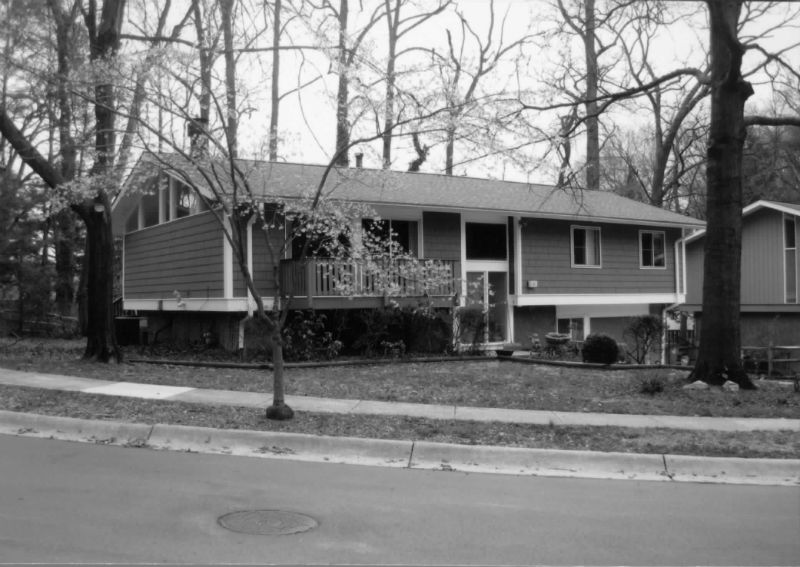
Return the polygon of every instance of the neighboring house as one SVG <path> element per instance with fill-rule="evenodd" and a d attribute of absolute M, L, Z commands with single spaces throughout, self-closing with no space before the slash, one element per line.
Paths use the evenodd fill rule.
<path fill-rule="evenodd" d="M 450 270 L 452 280 L 427 294 L 440 307 L 478 301 L 487 304 L 487 344 L 514 341 L 529 345 L 531 334 L 567 330 L 578 340 L 592 332 L 603 332 L 620 339 L 629 317 L 649 313 L 661 314 L 666 307 L 683 301 L 684 273 L 680 240 L 693 230 L 703 227 L 703 222 L 606 192 L 587 191 L 575 193 L 549 186 L 452 176 L 349 168 L 332 169 L 325 187 L 331 198 L 370 205 L 381 218 L 388 221 L 403 246 L 419 258 L 428 258 Z M 203 175 L 224 176 L 224 168 L 197 170 L 175 155 L 141 158 L 112 209 L 115 231 L 123 240 L 122 308 L 147 318 L 148 334 L 170 329 L 173 338 L 195 338 L 203 330 L 214 330 L 229 348 L 241 345 L 240 323 L 252 306 L 227 241 L 214 211 L 204 210 L 184 181 L 191 178 L 200 188 L 208 186 Z M 365 289 L 362 295 L 343 297 L 326 285 L 325 272 L 331 268 L 322 257 L 298 262 L 289 246 L 282 258 L 271 260 L 262 239 L 248 234 L 247 262 L 266 305 L 271 307 L 278 280 L 284 296 L 293 296 L 293 307 L 319 310 L 382 307 L 388 302 Z M 266 206 L 310 194 L 321 180 L 324 166 L 238 160 L 249 185 Z M 353 231 L 361 230 L 363 219 L 352 219 Z M 407 300 L 419 300 L 412 289 Z"/>
<path fill-rule="evenodd" d="M 800 247 L 800 204 L 783 203 L 761 200 L 742 209 L 743 223 L 741 261 L 741 340 L 743 346 L 800 345 Z M 686 239 L 687 270 L 688 276 L 686 302 L 680 309 L 694 313 L 702 334 L 702 288 L 703 284 L 704 238 L 705 232 L 701 231 Z"/>

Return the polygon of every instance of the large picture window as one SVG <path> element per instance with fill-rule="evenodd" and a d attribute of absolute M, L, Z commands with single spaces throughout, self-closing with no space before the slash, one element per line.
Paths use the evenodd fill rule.
<path fill-rule="evenodd" d="M 601 267 L 601 232 L 599 227 L 584 227 L 574 226 L 572 229 L 572 265 L 575 267 L 586 267 L 597 268 Z"/>
<path fill-rule="evenodd" d="M 666 256 L 665 233 L 657 231 L 640 231 L 640 268 L 666 268 Z"/>
<path fill-rule="evenodd" d="M 497 224 L 465 222 L 466 256 L 467 260 L 507 260 L 507 226 L 504 224 Z"/>

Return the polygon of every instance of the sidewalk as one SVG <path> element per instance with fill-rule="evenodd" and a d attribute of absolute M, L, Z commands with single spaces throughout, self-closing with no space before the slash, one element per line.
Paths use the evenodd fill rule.
<path fill-rule="evenodd" d="M 312 397 L 308 396 L 286 396 L 286 403 L 295 410 L 322 413 L 407 416 L 434 419 L 461 420 L 542 425 L 613 426 L 642 428 L 653 427 L 689 430 L 741 431 L 767 431 L 788 430 L 800 432 L 800 419 L 741 418 L 568 412 L 475 407 Z M 148 399 L 157 399 L 214 405 L 266 408 L 271 402 L 271 394 L 182 387 L 124 382 L 111 382 L 86 378 L 25 372 L 0 368 L 0 384 L 54 389 L 104 395 Z"/>
<path fill-rule="evenodd" d="M 402 440 L 383 440 L 320 436 L 262 431 L 227 430 L 159 424 L 153 425 L 57 417 L 0 410 L 0 434 L 41 437 L 76 441 L 160 449 L 338 463 L 454 471 L 567 477 L 797 486 L 800 482 L 800 459 L 763 459 L 717 458 L 654 454 L 611 453 L 447 444 Z M 800 419 L 759 419 L 581 413 L 450 406 L 288 396 L 286 402 L 298 411 L 351 414 L 398 415 L 452 420 L 497 421 L 509 423 L 673 428 L 677 429 L 730 431 L 785 430 L 800 432 Z M 265 408 L 271 401 L 271 394 L 228 391 L 96 380 L 85 378 L 24 372 L 0 368 L 0 384 L 13 385 L 136 398 L 169 400 L 214 405 L 228 405 Z"/>

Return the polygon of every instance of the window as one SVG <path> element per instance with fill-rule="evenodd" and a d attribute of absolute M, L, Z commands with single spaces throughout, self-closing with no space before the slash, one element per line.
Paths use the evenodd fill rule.
<path fill-rule="evenodd" d="M 798 283 L 797 260 L 797 242 L 795 224 L 795 218 L 788 216 L 784 216 L 784 245 L 785 267 L 785 303 L 798 303 Z"/>
<path fill-rule="evenodd" d="M 577 341 L 581 341 L 585 339 L 584 334 L 584 318 L 563 318 L 557 320 L 557 333 L 566 334 L 570 335 L 571 339 Z"/>
<path fill-rule="evenodd" d="M 181 184 L 177 189 L 177 201 L 176 218 L 180 218 L 191 215 L 196 209 L 197 198 L 193 190 L 188 186 Z"/>
<path fill-rule="evenodd" d="M 601 265 L 601 237 L 600 228 L 594 227 L 572 227 L 572 263 L 573 267 L 595 267 L 599 268 Z"/>
<path fill-rule="evenodd" d="M 350 246 L 349 226 L 344 227 L 343 231 L 334 236 L 331 232 L 327 232 L 323 229 L 317 230 L 309 226 L 306 220 L 302 218 L 294 218 L 291 222 L 291 258 L 296 259 L 300 258 L 307 241 L 306 257 L 318 257 L 322 258 L 333 257 Z"/>
<path fill-rule="evenodd" d="M 378 221 L 371 219 L 363 219 L 362 224 L 363 230 L 369 232 L 382 241 L 387 241 L 390 239 L 396 243 L 406 252 L 414 256 L 418 254 L 418 225 L 417 221 L 398 220 L 382 220 Z"/>
<path fill-rule="evenodd" d="M 663 232 L 645 231 L 640 231 L 640 268 L 666 268 L 666 259 L 665 236 Z"/>
<path fill-rule="evenodd" d="M 465 227 L 466 249 L 466 258 L 469 260 L 507 260 L 507 246 L 506 242 L 507 228 L 505 224 L 495 224 L 466 222 Z"/>

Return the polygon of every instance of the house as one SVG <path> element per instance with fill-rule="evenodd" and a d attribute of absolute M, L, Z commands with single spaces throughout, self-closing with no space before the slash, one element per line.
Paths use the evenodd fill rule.
<path fill-rule="evenodd" d="M 332 168 L 323 187 L 326 195 L 345 202 L 367 204 L 386 222 L 406 250 L 443 268 L 452 277 L 424 295 L 440 306 L 478 302 L 487 305 L 485 342 L 489 345 L 512 341 L 530 345 L 530 334 L 566 330 L 577 340 L 594 331 L 620 338 L 630 316 L 662 312 L 667 306 L 683 301 L 684 269 L 680 240 L 703 222 L 606 192 L 585 191 L 576 193 L 543 185 L 431 174 L 352 168 Z M 210 199 L 209 184 L 217 183 L 228 192 L 232 185 L 224 164 L 195 166 L 177 155 L 142 157 L 113 206 L 113 225 L 122 242 L 122 308 L 146 319 L 147 334 L 170 333 L 173 338 L 194 338 L 203 329 L 213 329 L 227 347 L 241 345 L 241 320 L 253 306 L 212 202 L 197 198 L 188 182 Z M 297 247 L 288 246 L 277 258 L 271 256 L 252 225 L 248 225 L 246 260 L 257 289 L 269 308 L 279 282 L 282 296 L 292 298 L 292 307 L 325 310 L 382 307 L 388 299 L 372 292 L 367 285 L 343 298 L 325 276 L 336 267 L 324 258 L 296 259 Z M 314 191 L 322 178 L 325 166 L 237 160 L 238 175 L 264 204 L 292 202 Z M 411 289 L 394 299 L 419 300 L 423 293 Z M 353 231 L 363 230 L 365 220 L 355 217 L 351 222 Z"/>
<path fill-rule="evenodd" d="M 800 204 L 759 200 L 743 209 L 742 247 L 741 256 L 741 341 L 744 346 L 790 345 L 800 345 L 800 252 L 797 245 L 800 240 Z M 686 238 L 687 275 L 686 301 L 681 309 L 695 314 L 698 325 L 702 334 L 702 297 L 704 248 L 704 230 Z"/>

